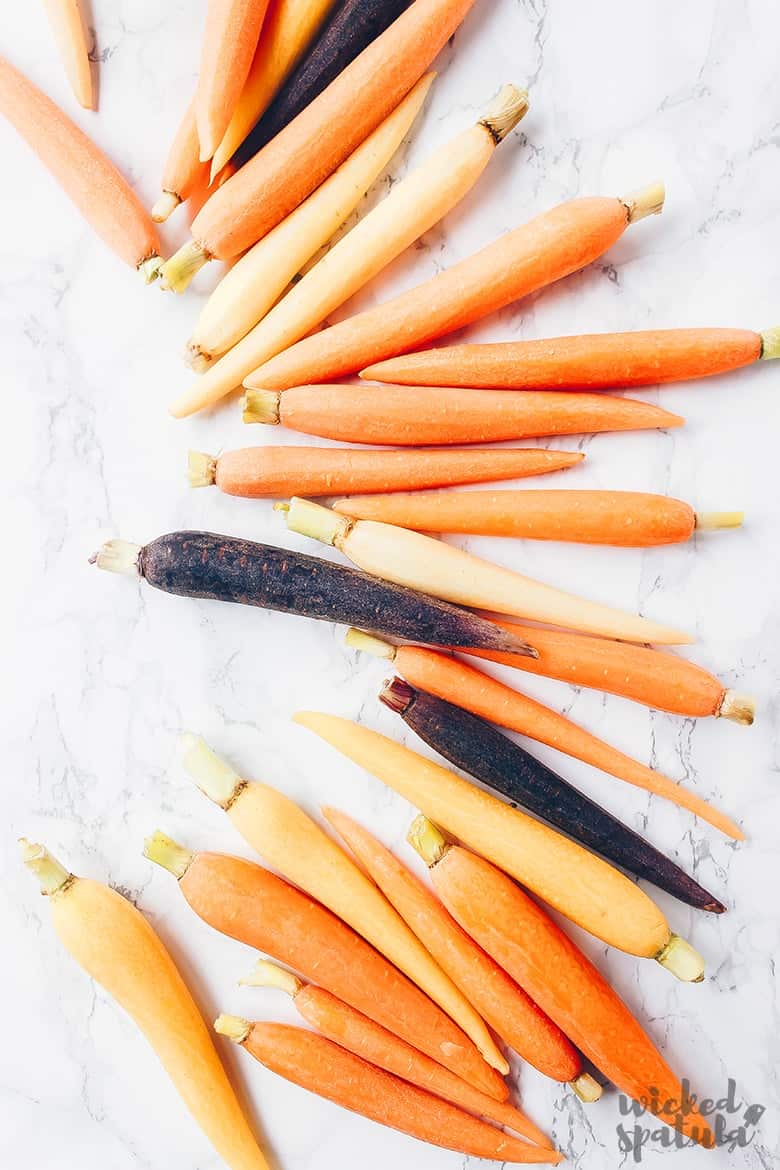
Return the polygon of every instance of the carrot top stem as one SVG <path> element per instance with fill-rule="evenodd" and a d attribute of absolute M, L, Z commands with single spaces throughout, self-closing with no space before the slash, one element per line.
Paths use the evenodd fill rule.
<path fill-rule="evenodd" d="M 603 1094 L 602 1086 L 588 1072 L 584 1072 L 569 1083 L 577 1097 L 584 1103 L 588 1104 L 599 1100 Z"/>
<path fill-rule="evenodd" d="M 704 961 L 701 955 L 686 940 L 675 934 L 671 934 L 668 942 L 659 954 L 655 956 L 657 962 L 668 970 L 682 981 L 698 983 L 704 980 Z"/>
<path fill-rule="evenodd" d="M 729 512 L 718 512 L 696 513 L 695 520 L 695 526 L 697 530 L 710 531 L 740 528 L 744 521 L 744 512 L 736 511 Z"/>
<path fill-rule="evenodd" d="M 396 677 L 386 682 L 379 696 L 381 702 L 396 714 L 401 714 L 406 711 L 415 694 L 414 689 L 404 680 Z"/>
<path fill-rule="evenodd" d="M 348 518 L 335 513 L 330 509 L 298 497 L 293 497 L 287 505 L 277 505 L 277 510 L 285 512 L 288 528 L 302 535 L 318 540 L 327 545 L 338 547 L 348 534 L 354 522 Z"/>
<path fill-rule="evenodd" d="M 228 810 L 241 790 L 246 786 L 246 782 L 239 777 L 235 771 L 210 748 L 203 738 L 187 731 L 180 738 L 179 744 L 182 765 L 204 795 L 224 809 Z"/>
<path fill-rule="evenodd" d="M 190 486 L 194 488 L 213 486 L 216 481 L 216 459 L 208 454 L 189 450 L 188 457 L 188 468 L 187 475 Z"/>
<path fill-rule="evenodd" d="M 441 831 L 424 815 L 420 814 L 413 821 L 407 833 L 407 840 L 429 868 L 434 866 L 443 858 L 450 846 Z"/>
<path fill-rule="evenodd" d="M 138 266 L 137 270 L 140 274 L 145 284 L 150 284 L 157 280 L 160 274 L 163 264 L 162 257 L 155 253 L 142 261 Z"/>
<path fill-rule="evenodd" d="M 138 562 L 142 546 L 118 539 L 114 539 L 105 543 L 97 553 L 90 559 L 90 563 L 106 571 L 135 576 L 139 574 Z"/>
<path fill-rule="evenodd" d="M 249 987 L 273 988 L 283 991 L 293 999 L 299 993 L 303 986 L 303 982 L 293 974 L 272 961 L 259 959 L 248 975 L 239 981 L 239 985 Z"/>
<path fill-rule="evenodd" d="M 760 358 L 764 360 L 772 360 L 780 358 L 780 325 L 764 331 L 760 334 L 762 345 Z"/>
<path fill-rule="evenodd" d="M 49 896 L 55 895 L 72 882 L 72 875 L 48 851 L 43 845 L 31 843 L 25 838 L 20 838 L 19 843 L 21 847 L 23 863 L 35 874 L 39 881 L 42 894 Z"/>
<path fill-rule="evenodd" d="M 718 717 L 725 718 L 745 726 L 751 726 L 755 720 L 756 701 L 750 696 L 728 689 L 724 693 L 719 710 L 716 713 Z"/>
<path fill-rule="evenodd" d="M 487 130 L 498 146 L 523 118 L 528 110 L 529 106 L 528 92 L 511 84 L 502 87 L 493 104 L 479 123 Z"/>
<path fill-rule="evenodd" d="M 194 858 L 194 854 L 158 830 L 150 837 L 145 840 L 143 853 L 146 858 L 166 869 L 179 880 L 185 875 Z"/>
<path fill-rule="evenodd" d="M 181 293 L 186 289 L 198 271 L 208 263 L 212 257 L 204 245 L 196 240 L 190 240 L 184 245 L 160 267 L 161 288 Z"/>
<path fill-rule="evenodd" d="M 260 423 L 270 425 L 280 425 L 280 392 L 262 389 L 256 390 L 248 389 L 245 394 L 243 406 L 243 423 Z"/>
<path fill-rule="evenodd" d="M 226 1037 L 235 1043 L 241 1045 L 246 1041 L 251 1032 L 251 1025 L 249 1021 L 237 1016 L 225 1014 L 220 1014 L 214 1023 L 214 1028 L 217 1033 Z"/>
<path fill-rule="evenodd" d="M 396 655 L 396 647 L 376 637 L 355 628 L 349 628 L 345 638 L 346 645 L 356 650 L 368 653 L 376 657 L 392 661 Z"/>
<path fill-rule="evenodd" d="M 663 182 L 657 182 L 630 193 L 621 199 L 628 212 L 628 222 L 632 224 L 651 215 L 662 213 L 665 200 L 665 188 Z"/>
<path fill-rule="evenodd" d="M 172 191 L 167 190 L 163 190 L 160 196 L 153 206 L 151 213 L 153 221 L 158 223 L 165 222 L 182 201 L 179 195 Z"/>

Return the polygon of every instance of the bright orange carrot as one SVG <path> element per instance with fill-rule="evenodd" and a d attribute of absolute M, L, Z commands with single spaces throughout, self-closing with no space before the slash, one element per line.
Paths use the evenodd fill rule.
<path fill-rule="evenodd" d="M 148 213 L 123 177 L 93 142 L 45 95 L 5 59 L 0 56 L 0 110 L 32 148 L 93 229 L 118 256 L 141 273 L 148 282 L 156 278 L 160 264 L 158 236 Z"/>
<path fill-rule="evenodd" d="M 252 64 L 269 0 L 209 0 L 203 38 L 199 78 L 195 101 L 195 114 L 202 163 L 210 160 L 228 128 Z"/>
<path fill-rule="evenodd" d="M 325 1037 L 372 1064 L 444 1099 L 474 1114 L 491 1120 L 543 1146 L 551 1145 L 546 1136 L 517 1109 L 509 1103 L 501 1103 L 473 1088 L 453 1073 L 320 987 L 302 982 L 289 972 L 265 960 L 260 960 L 246 979 L 240 980 L 243 986 L 277 988 L 291 996 L 300 1015 Z M 467 935 L 450 919 L 454 927 L 468 940 Z M 469 939 L 469 944 L 478 951 L 475 944 Z"/>
<path fill-rule="evenodd" d="M 467 325 L 586 266 L 612 246 L 630 224 L 663 208 L 663 186 L 657 185 L 622 199 L 591 197 L 568 201 L 506 234 L 477 253 L 393 299 L 365 311 L 300 342 L 255 371 L 250 384 L 270 389 L 283 389 L 312 382 L 327 381 L 359 371 L 372 363 L 403 353 Z"/>
<path fill-rule="evenodd" d="M 571 1081 L 576 1092 L 587 1100 L 594 1100 L 601 1093 L 590 1077 L 583 1073 L 581 1058 L 565 1035 L 506 974 L 458 925 L 432 893 L 385 847 L 351 818 L 335 809 L 327 808 L 322 812 L 353 852 L 362 866 L 452 979 L 498 1035 L 526 1060 L 546 1075 L 561 1082 Z"/>
<path fill-rule="evenodd" d="M 309 434 L 350 442 L 414 446 L 503 441 L 532 437 L 682 426 L 683 419 L 656 406 L 626 398 L 595 394 L 571 394 L 551 392 L 472 391 L 465 389 L 409 388 L 387 386 L 381 390 L 351 385 L 307 385 L 285 390 L 248 389 L 245 402 L 244 421 L 275 423 Z M 245 382 L 254 386 L 263 373 L 255 372 Z"/>
<path fill-rule="evenodd" d="M 205 179 L 208 173 L 208 167 L 199 159 L 199 143 L 195 117 L 195 104 L 193 100 L 188 107 L 176 133 L 166 161 L 162 179 L 162 193 L 152 210 L 152 217 L 155 222 L 164 222 L 180 203 L 186 201 Z"/>
<path fill-rule="evenodd" d="M 220 1016 L 214 1025 L 217 1031 L 233 1040 L 268 1068 L 303 1088 L 358 1114 L 431 1144 L 479 1157 L 514 1163 L 559 1163 L 563 1157 L 553 1150 L 530 1145 L 466 1113 L 445 1101 L 370 1064 L 322 1036 L 289 1025 L 263 1022 L 251 1023 L 238 1017 Z"/>
<path fill-rule="evenodd" d="M 83 108 L 92 110 L 96 107 L 85 15 L 80 0 L 43 0 L 70 86 L 79 103 Z"/>
<path fill-rule="evenodd" d="M 543 909 L 496 867 L 461 847 L 449 846 L 430 823 L 419 817 L 409 837 L 429 865 L 434 886 L 453 916 L 542 1006 L 604 1075 L 629 1096 L 649 1105 L 650 1110 L 671 1126 L 679 1124 L 673 1102 L 681 1102 L 685 1093 L 680 1082 L 632 1014 L 595 967 Z M 707 1121 L 695 1111 L 682 1118 L 682 1132 L 707 1147 L 715 1143 Z"/>
<path fill-rule="evenodd" d="M 517 342 L 452 346 L 405 355 L 366 368 L 360 376 L 382 382 L 430 385 L 530 389 L 600 389 L 643 386 L 706 377 L 746 366 L 762 358 L 780 357 L 780 331 L 774 329 L 761 334 L 746 330 L 701 328 L 586 335 Z"/>
<path fill-rule="evenodd" d="M 416 488 L 520 478 L 561 470 L 580 462 L 585 457 L 577 453 L 542 450 L 421 449 L 412 451 L 375 451 L 294 446 L 246 448 L 224 453 L 217 457 L 191 451 L 189 458 L 189 479 L 193 487 L 216 485 L 227 494 L 251 498 L 302 495 L 313 497 L 352 491 L 380 493 L 405 488 Z"/>

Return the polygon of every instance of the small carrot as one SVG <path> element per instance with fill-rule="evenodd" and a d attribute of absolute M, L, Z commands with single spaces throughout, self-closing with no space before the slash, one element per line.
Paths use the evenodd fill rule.
<path fill-rule="evenodd" d="M 464 1033 L 422 991 L 338 917 L 311 898 L 263 868 L 243 859 L 215 853 L 192 853 L 158 832 L 145 843 L 145 856 L 176 876 L 183 896 L 195 913 L 213 928 L 288 965 L 499 1101 L 508 1099 L 507 1085 L 486 1065 Z"/>
<path fill-rule="evenodd" d="M 672 1127 L 679 1127 L 687 1135 L 707 1148 L 714 1145 L 713 1135 L 705 1118 L 694 1108 L 686 1113 L 681 1103 L 687 1092 L 638 1022 L 596 968 L 545 911 L 496 867 L 465 849 L 447 843 L 438 829 L 420 816 L 412 827 L 408 839 L 428 864 L 434 886 L 453 916 L 539 1003 L 553 1017 L 597 1068 L 622 1090 Z"/>
<path fill-rule="evenodd" d="M 379 1123 L 434 1145 L 474 1156 L 512 1163 L 558 1164 L 563 1158 L 556 1151 L 527 1144 L 466 1113 L 441 1099 L 376 1067 L 322 1036 L 286 1024 L 249 1022 L 239 1017 L 223 1015 L 214 1023 L 216 1031 L 232 1040 L 273 1072 L 321 1097 Z"/>
<path fill-rule="evenodd" d="M 208 0 L 206 20 L 203 37 L 199 76 L 195 100 L 195 115 L 202 163 L 210 160 L 227 130 L 250 70 L 257 46 L 269 0 Z"/>
<path fill-rule="evenodd" d="M 76 99 L 83 108 L 93 110 L 97 107 L 89 53 L 89 45 L 85 17 L 81 0 L 43 0 L 69 83 Z"/>
<path fill-rule="evenodd" d="M 620 199 L 594 197 L 576 199 L 560 205 L 508 233 L 466 259 L 395 298 L 364 311 L 302 341 L 261 367 L 253 377 L 253 384 L 268 389 L 283 389 L 304 384 L 331 381 L 377 362 L 420 347 L 425 343 L 464 327 L 586 266 L 611 247 L 631 223 L 662 210 L 664 193 L 660 184 Z"/>
<path fill-rule="evenodd" d="M 780 358 L 780 329 L 771 329 L 762 334 L 746 330 L 701 328 L 586 335 L 527 341 L 446 347 L 392 358 L 365 369 L 360 376 L 377 381 L 410 384 L 496 388 L 590 390 L 651 385 L 702 378 L 747 366 L 762 358 Z"/>
<path fill-rule="evenodd" d="M 635 642 L 684 643 L 692 640 L 687 635 L 644 618 L 577 597 L 495 565 L 455 547 L 422 534 L 374 521 L 349 519 L 319 505 L 294 497 L 289 504 L 276 506 L 286 514 L 288 528 L 338 548 L 358 567 L 378 578 L 411 587 L 454 603 Z"/>
<path fill-rule="evenodd" d="M 266 960 L 259 960 L 248 977 L 240 981 L 242 986 L 280 989 L 290 996 L 303 1019 L 332 1042 L 374 1065 L 469 1112 L 497 1123 L 542 1146 L 550 1147 L 549 1139 L 511 1103 L 501 1103 L 477 1090 L 433 1060 L 320 987 L 304 983 L 291 973 Z"/>
<path fill-rule="evenodd" d="M 137 269 L 148 283 L 156 279 L 161 263 L 157 233 L 147 212 L 127 182 L 102 152 L 56 105 L 5 59 L 0 56 L 0 110 L 35 152 L 96 233 L 126 263 Z"/>
<path fill-rule="evenodd" d="M 573 466 L 584 458 L 582 454 L 538 449 L 416 449 L 412 451 L 371 450 L 290 446 L 246 448 L 223 453 L 215 457 L 200 452 L 189 452 L 188 477 L 192 487 L 216 486 L 226 494 L 251 498 L 302 495 L 313 497 L 353 491 L 381 493 L 406 489 L 521 478 L 549 473 Z"/>
<path fill-rule="evenodd" d="M 340 441 L 407 446 L 425 446 L 517 440 L 532 437 L 679 427 L 685 420 L 652 404 L 600 394 L 572 395 L 558 392 L 478 391 L 455 389 L 385 387 L 381 390 L 350 385 L 308 385 L 288 389 L 283 392 L 256 388 L 263 377 L 262 369 L 247 376 L 244 422 L 264 421 L 282 424 L 291 429 Z"/>
<path fill-rule="evenodd" d="M 328 821 L 345 841 L 365 870 L 471 1002 L 475 1004 L 496 1033 L 522 1057 L 543 1073 L 561 1082 L 571 1082 L 576 1094 L 591 1102 L 600 1096 L 600 1089 L 583 1069 L 580 1056 L 562 1032 L 506 974 L 457 924 L 437 899 L 391 852 L 351 818 L 335 809 L 327 808 L 322 811 Z"/>
<path fill-rule="evenodd" d="M 187 108 L 171 145 L 163 172 L 161 195 L 152 208 L 152 219 L 156 222 L 165 222 L 179 204 L 186 201 L 206 178 L 208 168 L 199 159 L 199 144 L 195 116 L 194 99 Z"/>

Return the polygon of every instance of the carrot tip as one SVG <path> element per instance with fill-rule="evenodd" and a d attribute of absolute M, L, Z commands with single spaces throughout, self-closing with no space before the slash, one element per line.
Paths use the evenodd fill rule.
<path fill-rule="evenodd" d="M 529 99 L 527 90 L 508 84 L 502 88 L 493 104 L 479 124 L 485 127 L 498 146 L 523 118 L 529 109 Z"/>
<path fill-rule="evenodd" d="M 729 689 L 724 692 L 720 707 L 716 713 L 718 717 L 726 718 L 744 726 L 750 726 L 754 723 L 756 708 L 756 701 L 752 697 Z"/>
<path fill-rule="evenodd" d="M 216 483 L 216 459 L 206 453 L 192 451 L 188 452 L 188 481 L 191 487 L 197 488 L 212 486 Z"/>
<path fill-rule="evenodd" d="M 642 219 L 652 215 L 661 213 L 664 207 L 665 199 L 665 187 L 662 182 L 658 182 L 632 192 L 621 199 L 628 212 L 628 221 L 631 225 Z"/>
<path fill-rule="evenodd" d="M 280 425 L 280 392 L 261 389 L 248 389 L 244 397 L 243 412 L 243 422 L 249 424 L 259 423 L 270 425 Z"/>
<path fill-rule="evenodd" d="M 199 270 L 208 263 L 212 258 L 205 246 L 195 240 L 190 240 L 162 265 L 159 271 L 161 288 L 179 293 L 183 293 Z"/>
<path fill-rule="evenodd" d="M 704 978 L 704 959 L 691 944 L 677 935 L 671 934 L 669 940 L 663 948 L 655 957 L 656 961 L 683 982 L 702 982 Z"/>
<path fill-rule="evenodd" d="M 772 360 L 780 358 L 780 327 L 774 327 L 761 333 L 761 351 L 760 358 L 764 360 Z"/>
<path fill-rule="evenodd" d="M 166 221 L 182 201 L 180 197 L 172 191 L 164 190 L 161 195 L 152 207 L 151 216 L 154 222 L 160 223 Z"/>

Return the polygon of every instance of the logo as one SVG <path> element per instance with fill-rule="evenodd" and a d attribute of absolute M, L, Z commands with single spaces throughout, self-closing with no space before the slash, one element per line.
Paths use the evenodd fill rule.
<path fill-rule="evenodd" d="M 620 1116 L 632 1120 L 619 1123 L 616 1130 L 620 1152 L 632 1155 L 634 1163 L 641 1164 L 644 1148 L 680 1149 L 696 1145 L 705 1132 L 705 1125 L 696 1119 L 705 1118 L 717 1147 L 732 1151 L 749 1146 L 755 1138 L 758 1124 L 766 1108 L 759 1103 L 747 1104 L 736 1096 L 736 1082 L 729 1078 L 726 1095 L 718 1099 L 699 1098 L 690 1091 L 690 1082 L 684 1079 L 681 1100 L 660 1098 L 658 1090 L 651 1088 L 650 1095 L 635 1101 L 620 1093 L 619 1100 Z M 658 1113 L 675 1120 L 675 1129 L 657 1120 Z"/>

